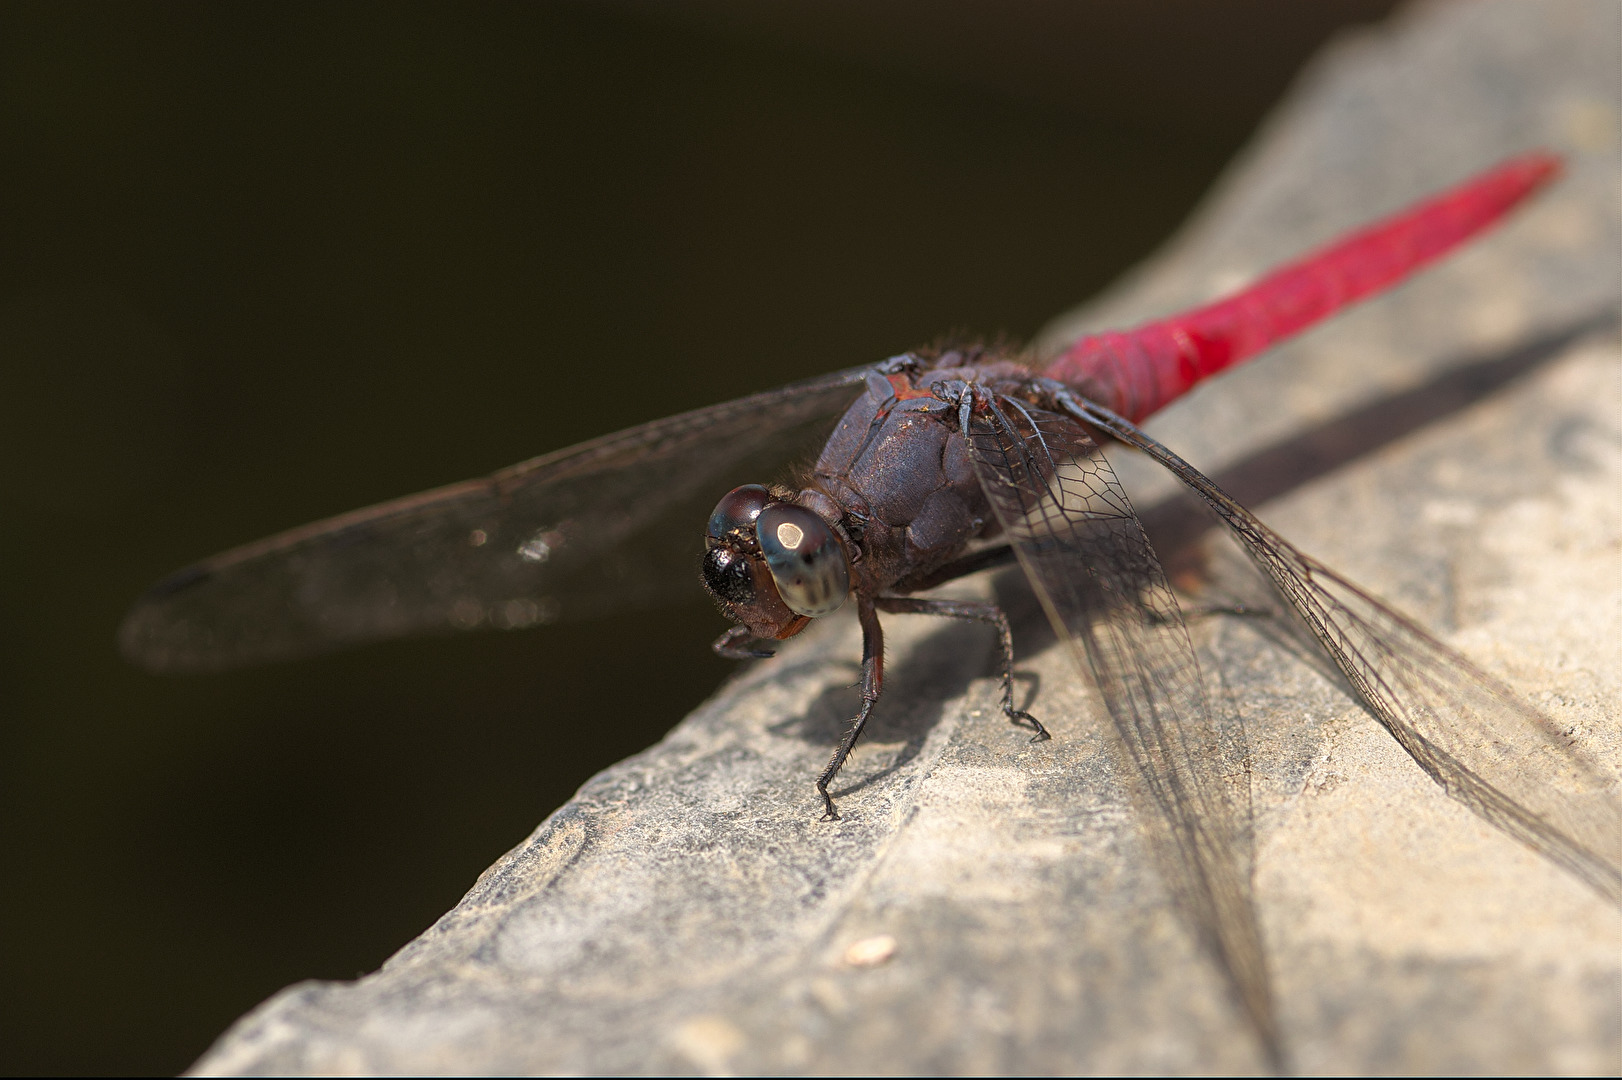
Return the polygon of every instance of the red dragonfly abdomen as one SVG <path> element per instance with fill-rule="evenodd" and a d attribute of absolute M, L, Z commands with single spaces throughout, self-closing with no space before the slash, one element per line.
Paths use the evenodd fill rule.
<path fill-rule="evenodd" d="M 1531 153 L 1508 161 L 1464 183 L 1278 269 L 1237 294 L 1196 309 L 1125 332 L 1109 332 L 1082 338 L 1046 367 L 1046 376 L 1080 387 L 1109 408 L 1137 423 L 1211 376 L 1252 357 L 1345 306 L 1385 290 L 1503 217 L 1509 210 L 1560 172 L 1560 159 L 1547 153 Z"/>

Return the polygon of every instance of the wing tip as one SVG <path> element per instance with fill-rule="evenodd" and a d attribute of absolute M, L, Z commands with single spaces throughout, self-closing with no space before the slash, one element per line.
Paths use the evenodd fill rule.
<path fill-rule="evenodd" d="M 215 574 L 206 562 L 189 566 L 166 576 L 149 587 L 126 612 L 115 633 L 115 640 L 119 654 L 129 664 L 150 673 L 164 675 L 198 673 L 220 670 L 232 666 L 206 648 L 199 649 L 190 623 L 179 617 L 173 603 L 191 590 L 208 582 Z"/>
<path fill-rule="evenodd" d="M 204 564 L 194 564 L 163 577 L 142 593 L 125 615 L 115 634 L 118 652 L 127 663 L 152 673 L 165 674 L 197 669 L 196 665 L 187 663 L 159 630 L 163 622 L 160 613 L 165 603 L 177 595 L 206 581 L 212 574 Z"/>

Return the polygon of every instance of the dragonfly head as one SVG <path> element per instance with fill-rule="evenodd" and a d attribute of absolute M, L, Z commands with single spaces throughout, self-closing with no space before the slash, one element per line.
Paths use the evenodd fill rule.
<path fill-rule="evenodd" d="M 812 618 L 832 613 L 842 605 L 850 590 L 850 558 L 840 537 L 824 519 L 805 506 L 795 505 L 789 492 L 775 492 L 758 485 L 745 485 L 731 491 L 719 501 L 708 522 L 703 570 L 703 582 L 726 616 L 746 626 L 759 639 L 784 639 L 801 631 Z"/>

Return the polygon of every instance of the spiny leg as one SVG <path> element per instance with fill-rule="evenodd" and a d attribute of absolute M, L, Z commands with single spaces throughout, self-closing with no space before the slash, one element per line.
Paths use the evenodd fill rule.
<path fill-rule="evenodd" d="M 864 597 L 857 596 L 858 618 L 863 632 L 862 705 L 859 713 L 836 748 L 829 764 L 815 783 L 825 805 L 824 821 L 840 820 L 828 791 L 828 785 L 843 765 L 865 726 L 882 689 L 883 669 L 883 640 L 882 631 L 873 602 Z"/>
<path fill-rule="evenodd" d="M 978 621 L 992 625 L 998 632 L 1002 664 L 1003 711 L 1012 724 L 1028 726 L 1035 732 L 1031 741 L 1045 740 L 1051 737 L 1042 724 L 1029 713 L 1015 708 L 1013 698 L 1013 650 L 1011 630 L 1006 616 L 1000 607 L 992 603 L 906 597 L 880 597 L 875 604 L 885 612 L 922 614 Z"/>
<path fill-rule="evenodd" d="M 712 643 L 712 650 L 722 658 L 738 660 L 770 658 L 776 654 L 768 649 L 763 649 L 753 644 L 756 640 L 747 627 L 739 625 L 731 627 Z"/>

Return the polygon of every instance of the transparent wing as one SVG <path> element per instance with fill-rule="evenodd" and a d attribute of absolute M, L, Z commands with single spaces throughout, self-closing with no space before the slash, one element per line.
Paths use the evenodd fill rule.
<path fill-rule="evenodd" d="M 1614 903 L 1622 904 L 1622 807 L 1604 773 L 1553 721 L 1412 622 L 1287 542 L 1185 461 L 1123 419 L 1088 401 L 1068 401 L 1083 418 L 1157 459 L 1210 504 L 1284 596 L 1382 725 L 1447 793 L 1496 826 L 1583 879 Z"/>
<path fill-rule="evenodd" d="M 716 499 L 738 483 L 764 481 L 811 446 L 862 390 L 863 367 L 644 424 L 516 465 L 492 475 L 411 496 L 309 525 L 213 557 L 163 580 L 136 603 L 118 633 L 125 657 L 155 672 L 219 669 L 310 654 L 367 641 L 482 627 L 511 628 L 662 603 L 696 591 L 703 525 Z"/>
<path fill-rule="evenodd" d="M 1237 800 L 1229 790 L 1230 778 L 1244 772 L 1218 738 L 1186 627 L 1163 570 L 1117 478 L 1091 438 L 1075 420 L 1000 398 L 971 414 L 968 433 L 978 477 L 1050 620 L 1097 684 L 1110 715 L 1113 746 L 1134 794 L 1143 827 L 1179 906 L 1230 978 L 1270 1053 L 1277 1048 L 1267 973 L 1252 900 L 1248 790 Z"/>

